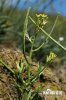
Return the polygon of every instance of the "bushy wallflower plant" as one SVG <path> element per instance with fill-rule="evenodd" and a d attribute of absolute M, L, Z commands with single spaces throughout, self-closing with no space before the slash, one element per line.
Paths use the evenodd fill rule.
<path fill-rule="evenodd" d="M 34 96 L 37 94 L 38 94 L 38 89 L 39 91 L 40 93 L 41 89 L 40 87 L 40 90 L 38 86 L 38 88 L 36 91 L 34 90 L 32 86 L 33 86 L 33 85 L 39 78 L 39 77 L 42 73 L 45 68 L 43 67 L 42 66 L 39 62 L 37 65 L 37 66 L 32 63 L 32 56 L 34 52 L 39 50 L 44 45 L 44 41 L 38 48 L 33 48 L 34 46 L 34 42 L 36 38 L 36 36 L 32 36 L 30 37 L 27 31 L 28 23 L 28 19 L 29 19 L 37 26 L 35 27 L 39 27 L 37 28 L 42 31 L 44 35 L 45 35 L 55 43 L 65 50 L 66 50 L 66 48 L 64 47 L 59 43 L 44 30 L 43 27 L 47 22 L 48 17 L 47 16 L 47 15 L 42 14 L 36 15 L 37 19 L 38 17 L 37 22 L 33 20 L 31 16 L 29 16 L 30 7 L 27 12 L 24 24 L 24 28 L 22 34 L 23 42 L 22 40 L 23 44 L 23 52 L 25 60 L 24 61 L 20 60 L 20 62 L 16 62 L 17 66 L 18 71 L 17 69 L 17 71 L 12 69 L 0 59 L 0 62 L 13 74 L 13 78 L 15 78 L 15 82 L 14 83 L 19 93 L 22 98 L 22 100 L 34 100 L 39 97 Z M 29 54 L 29 59 L 27 58 L 25 52 L 26 52 L 25 49 L 26 45 L 25 41 L 27 37 L 28 40 L 31 44 L 31 49 L 28 51 L 30 51 Z M 56 55 L 52 50 L 49 55 L 48 57 L 47 55 L 46 61 L 46 66 L 47 64 L 47 63 L 53 61 L 51 60 L 55 59 Z M 31 71 L 31 67 L 37 67 L 37 69 L 34 75 Z M 20 96 L 19 99 L 20 100 Z"/>

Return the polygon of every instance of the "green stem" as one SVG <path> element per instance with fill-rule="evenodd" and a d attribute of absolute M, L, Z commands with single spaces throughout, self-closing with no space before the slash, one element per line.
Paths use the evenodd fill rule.
<path fill-rule="evenodd" d="M 27 93 L 25 93 L 27 92 L 23 93 L 23 100 L 27 100 Z"/>
<path fill-rule="evenodd" d="M 27 32 L 28 20 L 29 13 L 30 11 L 30 7 L 27 12 L 25 20 L 24 25 L 22 36 L 23 36 L 23 42 L 22 40 L 23 44 L 23 51 L 26 62 L 29 64 L 29 63 L 26 57 L 25 52 L 25 39 Z"/>
<path fill-rule="evenodd" d="M 58 18 L 58 16 L 57 16 L 53 26 L 50 32 L 50 36 L 51 35 L 56 25 Z M 48 36 L 46 39 L 46 42 L 49 38 Z"/>
<path fill-rule="evenodd" d="M 39 47 L 31 51 L 34 52 L 35 52 L 42 48 L 42 47 L 44 44 L 43 42 Z"/>
<path fill-rule="evenodd" d="M 31 45 L 30 54 L 30 60 L 31 62 L 33 52 L 33 48 L 35 39 L 35 37 Z"/>

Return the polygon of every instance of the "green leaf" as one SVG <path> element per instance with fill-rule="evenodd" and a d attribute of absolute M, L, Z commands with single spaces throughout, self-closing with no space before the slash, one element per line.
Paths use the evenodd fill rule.
<path fill-rule="evenodd" d="M 35 75 L 32 77 L 31 81 L 32 83 L 36 81 L 36 80 L 41 74 L 43 70 L 41 65 L 38 64 L 38 69 Z"/>

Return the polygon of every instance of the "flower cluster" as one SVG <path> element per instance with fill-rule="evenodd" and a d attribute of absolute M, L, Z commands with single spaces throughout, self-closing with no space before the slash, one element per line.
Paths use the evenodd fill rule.
<path fill-rule="evenodd" d="M 56 58 L 58 56 L 53 52 L 51 51 L 49 55 L 48 57 L 47 55 L 47 62 L 50 62 Z"/>
<path fill-rule="evenodd" d="M 47 19 L 48 21 L 48 16 L 45 14 L 36 14 L 37 20 L 37 24 L 38 26 L 43 28 L 43 26 L 48 22 Z"/>

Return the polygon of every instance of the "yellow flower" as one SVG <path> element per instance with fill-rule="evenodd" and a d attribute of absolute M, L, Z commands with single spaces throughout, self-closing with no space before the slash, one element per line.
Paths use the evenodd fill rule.
<path fill-rule="evenodd" d="M 44 17 L 48 18 L 49 17 L 45 14 L 36 14 L 37 17 Z"/>
<path fill-rule="evenodd" d="M 43 27 L 48 21 L 47 22 L 48 16 L 45 14 L 36 14 L 37 20 L 37 24 L 38 26 L 43 28 Z"/>
<path fill-rule="evenodd" d="M 55 59 L 57 56 L 54 52 L 51 51 L 49 55 L 48 57 L 47 55 L 47 62 L 49 62 Z"/>

